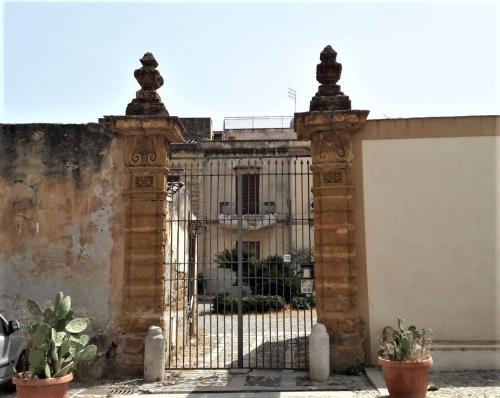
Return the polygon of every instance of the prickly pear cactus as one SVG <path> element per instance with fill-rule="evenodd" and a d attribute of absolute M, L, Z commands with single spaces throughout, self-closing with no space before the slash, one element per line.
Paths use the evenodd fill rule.
<path fill-rule="evenodd" d="M 394 361 L 420 361 L 428 358 L 430 354 L 431 336 L 432 331 L 429 329 L 418 329 L 414 326 L 405 328 L 403 319 L 398 318 L 398 325 L 397 330 L 388 325 L 383 329 L 378 352 L 379 357 Z"/>
<path fill-rule="evenodd" d="M 59 292 L 52 303 L 44 309 L 35 300 L 27 299 L 27 308 L 35 322 L 29 327 L 30 343 L 28 358 L 31 376 L 41 378 L 52 378 L 65 376 L 73 370 L 79 360 L 90 360 L 96 355 L 97 347 L 89 344 L 89 336 L 81 333 L 88 327 L 88 319 L 74 317 L 71 307 L 71 296 L 64 297 L 63 293 Z"/>

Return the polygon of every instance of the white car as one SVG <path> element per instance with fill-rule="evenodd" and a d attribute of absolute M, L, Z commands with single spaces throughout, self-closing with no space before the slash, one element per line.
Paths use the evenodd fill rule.
<path fill-rule="evenodd" d="M 20 370 L 25 367 L 25 345 L 22 338 L 21 333 L 16 333 L 20 327 L 19 321 L 7 321 L 4 316 L 0 313 L 0 385 L 11 380 L 13 368 Z"/>

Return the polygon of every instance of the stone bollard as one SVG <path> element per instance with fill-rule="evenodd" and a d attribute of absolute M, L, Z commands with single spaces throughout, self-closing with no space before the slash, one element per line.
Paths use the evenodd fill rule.
<path fill-rule="evenodd" d="M 148 382 L 159 381 L 163 381 L 165 369 L 165 342 L 162 330 L 159 326 L 150 326 L 145 342 L 144 363 L 144 381 Z"/>
<path fill-rule="evenodd" d="M 313 327 L 310 335 L 309 336 L 309 374 L 311 380 L 321 382 L 327 380 L 330 374 L 330 357 L 329 336 L 324 325 L 317 322 Z"/>

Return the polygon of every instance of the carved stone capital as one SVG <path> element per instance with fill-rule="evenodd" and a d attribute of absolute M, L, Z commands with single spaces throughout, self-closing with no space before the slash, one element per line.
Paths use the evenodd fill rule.
<path fill-rule="evenodd" d="M 351 134 L 363 127 L 369 112 L 368 110 L 346 110 L 342 111 L 318 111 L 295 113 L 294 118 L 294 129 L 297 134 L 298 139 L 308 140 L 312 140 L 314 136 L 319 133 L 336 134 Z"/>

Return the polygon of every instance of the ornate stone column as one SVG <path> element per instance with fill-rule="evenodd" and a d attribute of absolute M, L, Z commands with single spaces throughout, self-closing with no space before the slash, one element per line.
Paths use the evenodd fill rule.
<path fill-rule="evenodd" d="M 330 335 L 331 362 L 333 370 L 347 372 L 357 372 L 363 364 L 364 358 L 363 342 L 364 338 L 364 329 L 359 313 L 357 299 L 355 250 L 353 217 L 355 188 L 352 184 L 351 173 L 353 155 L 351 135 L 364 125 L 369 111 L 363 110 L 351 110 L 350 98 L 340 91 L 340 86 L 336 84 L 340 78 L 342 67 L 336 60 L 337 53 L 328 45 L 320 54 L 321 63 L 317 65 L 317 79 L 320 84 L 318 91 L 311 101 L 309 112 L 295 114 L 295 129 L 299 139 L 308 139 L 312 141 L 312 159 L 315 236 L 315 264 L 318 322 L 325 324 Z"/>
<path fill-rule="evenodd" d="M 122 374 L 141 374 L 143 368 L 144 340 L 150 326 L 161 326 L 165 333 L 164 314 L 166 304 L 165 291 L 165 248 L 167 236 L 167 188 L 168 166 L 170 158 L 170 144 L 183 141 L 183 128 L 177 117 L 170 116 L 156 91 L 163 84 L 163 80 L 156 68 L 158 64 L 151 53 L 146 53 L 140 61 L 144 65 L 133 73 L 141 86 L 135 97 L 127 107 L 126 116 L 108 116 L 102 120 L 117 137 L 123 150 L 126 175 L 126 188 L 124 192 L 125 208 L 125 226 L 124 235 L 125 247 L 122 304 L 121 315 L 118 321 L 120 333 L 117 350 L 116 370 Z"/>

